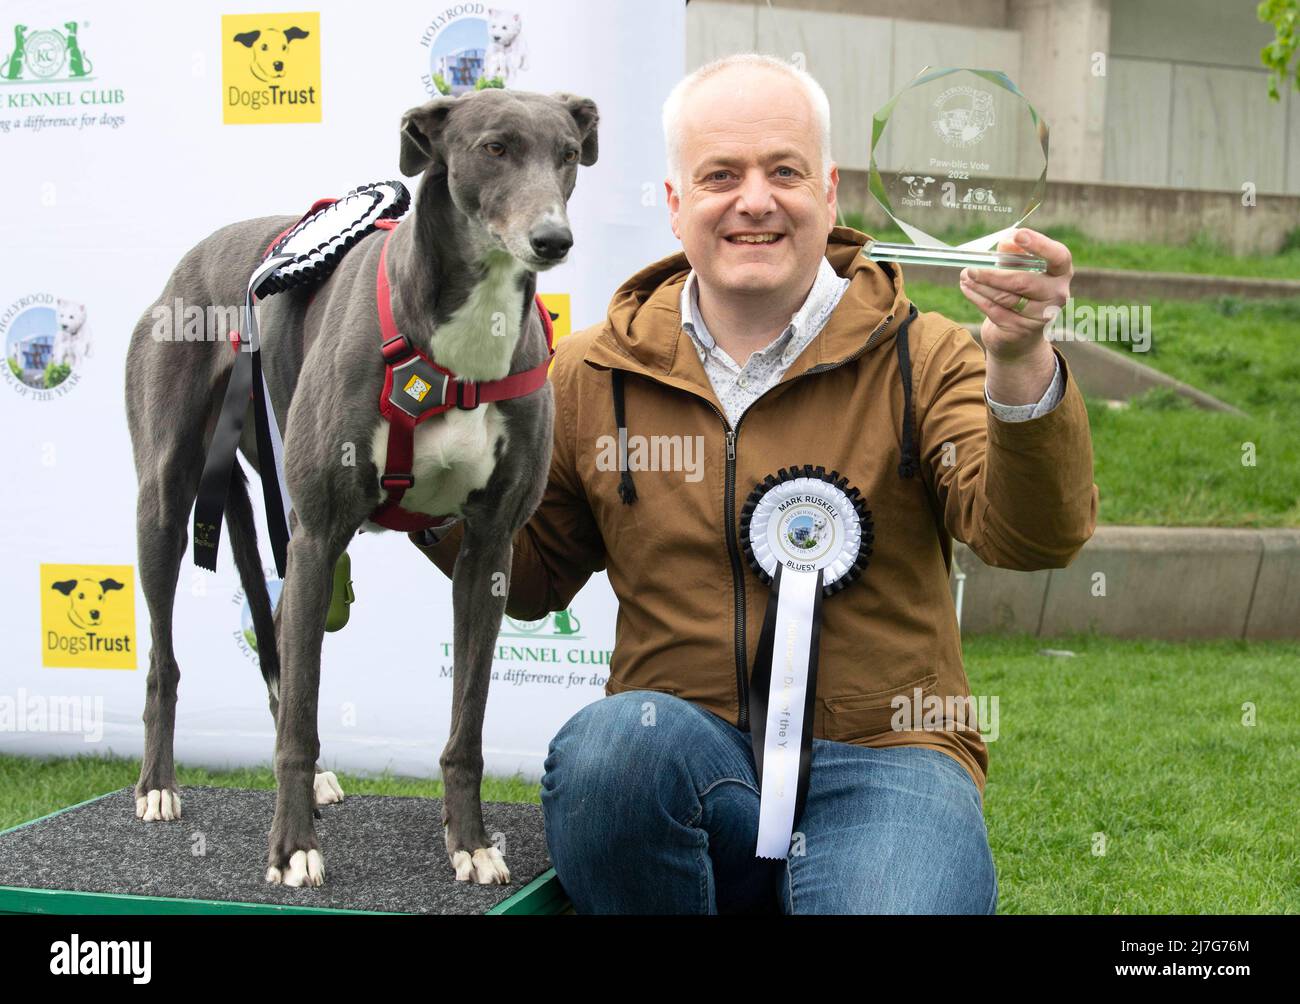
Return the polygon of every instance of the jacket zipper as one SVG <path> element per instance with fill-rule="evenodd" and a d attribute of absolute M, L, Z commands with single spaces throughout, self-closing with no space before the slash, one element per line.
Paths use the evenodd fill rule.
<path fill-rule="evenodd" d="M 732 568 L 733 580 L 737 688 L 739 711 L 737 728 L 742 731 L 749 731 L 748 701 L 748 677 L 746 632 L 744 575 L 735 527 L 736 440 L 745 416 L 774 387 L 767 390 L 751 403 L 733 429 L 722 412 L 705 399 L 723 423 L 726 436 L 725 492 L 726 498 L 726 540 Z M 857 359 L 874 343 L 875 339 L 894 318 L 892 312 L 877 327 L 858 351 L 837 363 L 815 367 L 792 379 L 797 379 L 843 366 Z"/>

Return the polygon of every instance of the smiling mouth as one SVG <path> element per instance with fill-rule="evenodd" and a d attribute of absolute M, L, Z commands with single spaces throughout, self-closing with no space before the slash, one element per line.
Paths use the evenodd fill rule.
<path fill-rule="evenodd" d="M 737 246 L 756 247 L 767 247 L 780 243 L 784 238 L 785 234 L 769 233 L 761 234 L 740 234 L 728 236 L 724 238 L 727 242 Z"/>

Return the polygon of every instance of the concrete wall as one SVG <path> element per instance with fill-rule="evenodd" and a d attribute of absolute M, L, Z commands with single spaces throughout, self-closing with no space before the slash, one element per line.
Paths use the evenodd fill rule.
<path fill-rule="evenodd" d="M 1174 640 L 1237 638 L 1251 640 L 1300 638 L 1300 530 L 1255 530 L 1102 526 L 1068 568 L 1025 573 L 987 567 L 963 544 L 953 553 L 966 577 L 962 618 L 962 633 L 1027 633 L 1042 636 L 1091 631 L 1117 637 L 1150 637 Z"/>
<path fill-rule="evenodd" d="M 906 5 L 908 20 L 966 25 L 976 27 L 1005 27 L 1008 15 L 1008 0 L 963 0 L 959 4 L 949 0 L 911 0 Z M 895 0 L 770 0 L 773 8 L 810 12 L 846 14 L 889 18 L 898 15 L 901 5 Z M 751 8 L 755 6 L 755 0 L 713 0 Z M 766 7 L 766 0 L 758 0 L 757 6 Z M 694 0 L 687 8 L 695 6 L 701 0 Z"/>
<path fill-rule="evenodd" d="M 1273 39 L 1272 28 L 1256 19 L 1257 0 L 1127 0 L 1111 3 L 1108 72 L 1105 100 L 1103 181 L 1191 188 L 1240 190 L 1242 183 L 1253 182 L 1259 192 L 1300 194 L 1300 168 L 1293 143 L 1300 133 L 1300 95 L 1286 91 L 1281 102 L 1267 100 L 1267 73 L 1260 63 L 1260 50 Z"/>
<path fill-rule="evenodd" d="M 989 67 L 1004 70 L 1032 100 L 1052 130 L 1051 179 L 1235 191 L 1249 181 L 1258 193 L 1300 193 L 1300 93 L 1285 91 L 1281 102 L 1269 102 L 1259 51 L 1271 38 L 1271 28 L 1255 18 L 1256 0 L 922 0 L 904 5 L 882 0 L 771 0 L 694 0 L 687 7 L 688 71 L 717 56 L 738 51 L 764 51 L 790 58 L 802 52 L 805 66 L 827 90 L 833 113 L 832 152 L 842 168 L 868 168 L 871 115 L 924 65 Z"/>
<path fill-rule="evenodd" d="M 735 3 L 724 0 L 692 0 L 687 9 L 687 72 L 719 56 L 745 51 L 762 51 L 800 62 L 826 90 L 832 110 L 832 155 L 841 168 L 869 169 L 872 115 L 926 65 L 999 68 L 1020 84 L 1020 34 L 1012 30 L 797 9 L 780 5 Z"/>
<path fill-rule="evenodd" d="M 1098 54 L 1105 52 L 1111 32 L 1111 0 L 1010 0 L 1007 24 L 1021 36 L 1022 78 L 1018 83 L 1050 128 L 1049 178 L 1096 182 L 1103 179 L 1105 125 L 1108 79 Z"/>

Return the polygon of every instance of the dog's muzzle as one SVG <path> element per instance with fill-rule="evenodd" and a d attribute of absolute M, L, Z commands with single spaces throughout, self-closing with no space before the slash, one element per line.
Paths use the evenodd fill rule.
<path fill-rule="evenodd" d="M 530 248 L 539 258 L 549 261 L 558 261 L 564 258 L 573 245 L 572 233 L 567 226 L 548 225 L 533 230 L 529 236 Z"/>

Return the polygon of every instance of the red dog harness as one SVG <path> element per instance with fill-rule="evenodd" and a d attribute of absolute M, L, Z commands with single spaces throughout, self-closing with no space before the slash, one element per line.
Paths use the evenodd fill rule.
<path fill-rule="evenodd" d="M 554 356 L 552 319 L 539 294 L 534 299 L 547 340 L 548 357 L 531 369 L 492 381 L 463 380 L 412 345 L 408 337 L 398 332 L 391 311 L 391 292 L 386 273 L 387 246 L 398 221 L 381 219 L 375 225 L 389 231 L 380 250 L 376 290 L 381 334 L 380 349 L 385 366 L 385 377 L 378 408 L 389 425 L 386 464 L 380 482 L 388 497 L 369 516 L 370 521 L 385 528 L 409 533 L 441 525 L 456 518 L 450 515 L 431 516 L 401 508 L 400 499 L 415 483 L 413 471 L 415 427 L 425 420 L 454 408 L 471 411 L 479 405 L 528 395 L 546 384 L 550 361 Z M 313 205 L 308 215 L 337 200 L 321 199 Z M 236 352 L 240 344 L 238 331 L 230 335 Z M 268 245 L 267 252 L 290 230 L 291 226 Z"/>
<path fill-rule="evenodd" d="M 392 315 L 389 283 L 386 274 L 387 246 L 397 222 L 383 219 L 377 225 L 389 231 L 380 252 L 377 281 L 377 299 L 381 333 L 381 350 L 387 371 L 379 402 L 380 412 L 390 425 L 385 470 L 379 481 L 389 496 L 371 515 L 370 520 L 388 529 L 412 532 L 444 524 L 455 516 L 428 516 L 403 509 L 399 503 L 404 493 L 413 485 L 414 427 L 431 417 L 454 408 L 470 411 L 482 404 L 528 395 L 546 383 L 550 360 L 554 357 L 552 320 L 539 295 L 534 299 L 548 343 L 548 357 L 532 369 L 490 381 L 464 381 L 413 346 L 406 336 L 398 332 Z"/>

